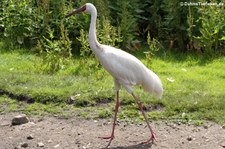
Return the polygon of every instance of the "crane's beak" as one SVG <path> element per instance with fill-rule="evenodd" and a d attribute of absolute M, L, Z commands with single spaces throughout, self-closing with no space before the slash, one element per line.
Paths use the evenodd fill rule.
<path fill-rule="evenodd" d="M 83 12 L 86 10 L 86 6 L 85 5 L 77 9 L 75 9 L 70 13 L 69 13 L 64 17 L 67 18 L 78 13 Z"/>

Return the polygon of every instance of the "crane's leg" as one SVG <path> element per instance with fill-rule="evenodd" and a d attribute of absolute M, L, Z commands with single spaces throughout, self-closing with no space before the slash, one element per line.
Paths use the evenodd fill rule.
<path fill-rule="evenodd" d="M 154 132 L 149 123 L 146 115 L 143 109 L 142 105 L 136 96 L 132 93 L 131 94 L 135 100 L 138 105 L 138 106 L 142 113 L 144 117 L 148 127 L 150 131 L 151 135 L 150 139 L 149 139 L 145 142 L 142 143 L 149 143 L 151 140 L 154 144 L 154 141 L 156 141 L 156 137 Z"/>
<path fill-rule="evenodd" d="M 115 127 L 117 120 L 117 115 L 120 104 L 119 101 L 119 91 L 117 91 L 116 94 L 116 101 L 115 110 L 114 119 L 112 131 L 111 135 L 106 137 L 98 137 L 104 139 L 109 139 L 109 143 L 108 143 L 107 147 L 110 146 L 111 142 L 114 138 L 114 133 Z"/>

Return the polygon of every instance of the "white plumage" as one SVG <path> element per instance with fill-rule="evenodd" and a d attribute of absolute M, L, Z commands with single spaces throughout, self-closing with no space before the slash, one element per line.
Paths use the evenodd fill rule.
<path fill-rule="evenodd" d="M 89 30 L 89 40 L 90 46 L 93 51 L 103 67 L 111 74 L 114 79 L 115 88 L 116 92 L 116 103 L 114 120 L 112 132 L 109 137 L 100 137 L 104 139 L 109 139 L 109 146 L 114 137 L 114 131 L 116 123 L 118 109 L 119 107 L 119 90 L 121 85 L 133 96 L 141 111 L 146 121 L 151 133 L 151 136 L 147 143 L 152 140 L 156 140 L 155 135 L 147 120 L 147 117 L 143 109 L 141 104 L 138 99 L 134 94 L 132 88 L 133 85 L 142 85 L 145 91 L 152 93 L 157 97 L 162 98 L 163 90 L 161 81 L 157 75 L 146 67 L 142 62 L 132 55 L 126 52 L 107 45 L 100 44 L 97 40 L 96 33 L 96 27 L 97 11 L 94 5 L 90 3 L 86 3 L 86 4 L 78 9 L 74 10 L 65 17 L 68 17 L 77 13 L 82 12 L 86 12 L 90 13 L 91 17 L 91 22 Z"/>
<path fill-rule="evenodd" d="M 107 45 L 102 45 L 102 53 L 97 56 L 100 61 L 101 65 L 112 75 L 115 81 L 119 81 L 117 82 L 122 85 L 129 93 L 132 93 L 132 89 L 131 86 L 134 85 L 142 85 L 145 91 L 155 94 L 158 98 L 161 98 L 163 92 L 162 85 L 162 84 L 158 76 L 153 72 L 146 67 L 142 62 L 132 55 L 126 52 Z M 116 90 L 119 89 L 119 86 L 116 86 Z"/>

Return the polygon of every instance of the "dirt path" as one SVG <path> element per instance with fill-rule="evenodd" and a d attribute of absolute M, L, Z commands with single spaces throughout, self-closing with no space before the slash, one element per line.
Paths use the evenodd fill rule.
<path fill-rule="evenodd" d="M 10 126 L 13 115 L 14 116 L 19 114 L 17 113 L 0 114 L 0 149 L 11 149 L 24 148 L 20 145 L 26 143 L 28 149 L 44 148 L 47 149 L 83 149 L 90 148 L 92 149 L 105 148 L 107 142 L 98 138 L 98 136 L 102 136 L 109 135 L 111 128 L 111 123 L 106 120 L 85 120 L 77 117 L 66 120 L 67 119 L 59 119 L 54 117 L 34 118 L 30 117 L 30 122 L 26 124 L 15 126 Z M 221 149 L 225 148 L 225 129 L 218 125 L 210 122 L 208 122 L 203 126 L 198 127 L 185 125 L 178 125 L 171 122 L 171 123 L 160 122 L 159 124 L 152 124 L 157 136 L 158 141 L 156 145 L 141 145 L 140 142 L 144 141 L 149 137 L 149 132 L 145 125 L 138 125 L 132 124 L 126 125 L 122 123 L 116 129 L 115 139 L 109 148 L 114 149 L 149 149 L 147 148 L 156 149 Z M 45 147 L 38 147 L 38 143 L 42 142 Z M 26 139 L 29 135 L 33 136 L 33 139 Z"/>

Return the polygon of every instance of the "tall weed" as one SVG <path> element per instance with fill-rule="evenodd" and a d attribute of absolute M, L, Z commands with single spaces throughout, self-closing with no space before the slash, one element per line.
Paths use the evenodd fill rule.
<path fill-rule="evenodd" d="M 208 55 L 213 55 L 217 50 L 217 52 L 221 50 L 222 51 L 224 52 L 225 44 L 225 31 L 225 12 L 224 8 L 225 6 L 221 7 L 223 6 L 217 7 L 219 6 L 208 6 L 206 7 L 202 7 L 198 9 L 201 15 L 197 21 L 198 23 L 198 20 L 201 24 L 200 30 L 200 34 L 199 36 L 195 36 L 195 38 L 199 40 L 201 45 L 204 49 L 205 53 Z"/>
<path fill-rule="evenodd" d="M 61 23 L 60 27 L 61 35 L 59 40 L 55 40 L 54 37 L 54 30 L 53 30 L 49 28 L 48 31 L 49 37 L 43 37 L 43 39 L 39 41 L 36 47 L 37 51 L 38 50 L 42 57 L 42 68 L 43 70 L 48 72 L 49 73 L 54 73 L 61 69 L 63 69 L 68 63 L 69 65 L 69 61 L 72 55 L 71 52 L 71 42 L 68 36 L 68 33 L 66 29 L 65 31 L 63 24 Z"/>
<path fill-rule="evenodd" d="M 157 52 L 161 49 L 163 48 L 163 47 L 157 39 L 153 38 L 151 40 L 150 32 L 148 32 L 147 41 L 148 47 L 149 47 L 148 51 L 144 52 L 146 56 L 146 59 L 150 61 L 151 61 L 154 56 L 155 56 L 156 52 Z"/>
<path fill-rule="evenodd" d="M 120 47 L 125 50 L 138 49 L 140 44 L 140 40 L 137 37 L 139 36 L 138 23 L 138 16 L 140 8 L 140 4 L 139 0 L 133 0 L 131 1 L 111 1 L 110 3 L 110 7 L 112 19 L 111 20 L 113 24 L 114 24 L 121 29 L 122 40 L 121 45 Z"/>

